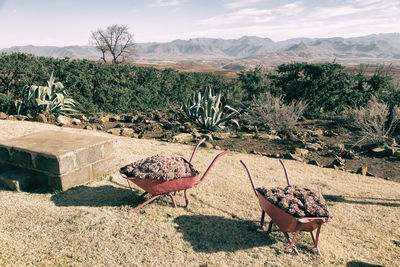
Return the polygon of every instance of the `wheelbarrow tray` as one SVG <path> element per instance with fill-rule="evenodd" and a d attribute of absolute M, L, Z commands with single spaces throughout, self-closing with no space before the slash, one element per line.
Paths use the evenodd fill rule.
<path fill-rule="evenodd" d="M 145 191 L 145 193 L 141 195 L 143 196 L 148 193 L 154 196 L 142 204 L 141 204 L 133 209 L 137 210 L 151 202 L 159 197 L 166 196 L 170 196 L 175 208 L 176 204 L 174 198 L 175 193 L 179 191 L 184 191 L 184 194 L 186 203 L 186 207 L 188 207 L 189 201 L 186 191 L 196 185 L 202 182 L 218 158 L 228 153 L 229 149 L 217 155 L 199 180 L 198 177 L 200 173 L 195 169 L 191 163 L 194 156 L 199 146 L 207 139 L 203 138 L 196 146 L 189 161 L 183 158 L 182 158 L 185 162 L 191 166 L 193 176 L 187 177 L 181 177 L 165 181 L 166 180 L 150 179 L 144 179 L 136 177 L 132 177 L 125 174 L 123 170 L 126 166 L 120 168 L 120 173 L 123 178 L 127 179 L 129 187 L 132 191 L 129 181 L 135 184 L 139 187 Z"/>
<path fill-rule="evenodd" d="M 282 209 L 273 204 L 263 196 L 259 193 L 257 195 L 259 202 L 260 206 L 269 216 L 272 220 L 279 228 L 283 232 L 294 232 L 298 230 L 301 231 L 306 231 L 310 232 L 315 230 L 319 224 L 332 221 L 332 219 L 328 217 L 304 217 L 300 218 L 294 217 Z"/>
<path fill-rule="evenodd" d="M 135 184 L 144 190 L 152 195 L 158 195 L 165 194 L 182 190 L 189 189 L 195 185 L 198 177 L 198 175 L 191 177 L 184 177 L 172 179 L 167 181 L 150 179 L 142 179 L 131 177 L 127 177 L 127 179 Z"/>

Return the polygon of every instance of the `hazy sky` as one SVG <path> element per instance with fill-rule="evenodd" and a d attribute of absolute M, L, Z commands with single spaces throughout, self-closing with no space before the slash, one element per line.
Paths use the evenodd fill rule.
<path fill-rule="evenodd" d="M 16 45 L 54 45 L 58 46 L 75 45 L 87 45 L 91 32 L 99 28 L 104 28 L 113 24 L 126 24 L 134 35 L 136 42 L 165 42 L 177 39 L 188 39 L 197 37 L 230 38 L 238 38 L 244 35 L 252 35 L 270 38 L 277 41 L 298 37 L 344 37 L 359 36 L 376 33 L 400 32 L 400 0 L 305 0 L 301 1 L 281 0 L 64 0 L 0 0 L 0 49 Z"/>

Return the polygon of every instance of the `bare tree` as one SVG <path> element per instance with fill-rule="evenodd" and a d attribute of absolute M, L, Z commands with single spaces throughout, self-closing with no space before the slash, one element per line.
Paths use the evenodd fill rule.
<path fill-rule="evenodd" d="M 123 62 L 128 58 L 133 57 L 136 53 L 136 48 L 132 34 L 128 32 L 128 27 L 125 25 L 119 25 L 115 24 L 110 26 L 105 30 L 100 29 L 92 33 L 91 37 L 91 41 L 102 54 L 102 60 L 106 63 L 107 54 L 111 54 L 112 62 L 116 64 Z"/>

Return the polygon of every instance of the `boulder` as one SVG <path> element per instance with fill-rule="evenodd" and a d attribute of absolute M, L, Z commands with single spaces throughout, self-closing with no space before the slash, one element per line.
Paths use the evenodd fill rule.
<path fill-rule="evenodd" d="M 314 151 L 318 151 L 323 149 L 323 147 L 318 143 L 310 143 L 306 142 L 305 145 L 304 145 L 307 150 Z"/>
<path fill-rule="evenodd" d="M 57 122 L 62 125 L 67 125 L 71 124 L 71 118 L 68 117 L 63 115 L 59 115 L 57 118 Z"/>
<path fill-rule="evenodd" d="M 73 118 L 71 121 L 72 124 L 75 125 L 81 125 L 81 120 L 76 118 Z"/>
<path fill-rule="evenodd" d="M 134 132 L 135 131 L 131 128 L 122 128 L 121 133 L 122 136 L 132 136 L 132 135 Z"/>
<path fill-rule="evenodd" d="M 189 133 L 181 133 L 172 137 L 173 142 L 185 143 L 190 142 L 193 140 L 193 135 Z"/>
<path fill-rule="evenodd" d="M 7 114 L 3 112 L 0 112 L 0 119 L 4 120 L 7 119 Z"/>
<path fill-rule="evenodd" d="M 282 139 L 280 137 L 276 135 L 272 135 L 265 133 L 261 133 L 256 136 L 258 139 L 265 140 L 278 140 Z"/>
<path fill-rule="evenodd" d="M 202 145 L 203 146 L 209 149 L 213 149 L 213 145 L 209 142 L 206 142 L 202 143 Z"/>
<path fill-rule="evenodd" d="M 37 121 L 43 123 L 47 123 L 48 119 L 47 121 L 47 118 L 45 114 L 39 114 L 36 118 Z"/>
<path fill-rule="evenodd" d="M 107 133 L 115 135 L 118 135 L 119 136 L 121 132 L 121 129 L 117 128 L 111 128 L 113 129 L 109 129 L 107 132 Z"/>
<path fill-rule="evenodd" d="M 229 139 L 230 137 L 230 133 L 228 132 L 213 132 L 212 134 L 212 138 L 215 140 L 222 140 Z"/>
<path fill-rule="evenodd" d="M 356 173 L 358 174 L 362 174 L 362 175 L 366 176 L 368 172 L 368 170 L 367 166 L 363 166 L 359 168 Z"/>

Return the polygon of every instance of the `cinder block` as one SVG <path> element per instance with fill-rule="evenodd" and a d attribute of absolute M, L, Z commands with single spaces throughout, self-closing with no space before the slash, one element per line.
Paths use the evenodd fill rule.
<path fill-rule="evenodd" d="M 96 144 L 77 151 L 75 152 L 77 164 L 79 166 L 90 164 L 102 159 L 103 157 L 102 152 L 102 148 L 103 144 Z"/>
<path fill-rule="evenodd" d="M 10 157 L 9 153 L 8 148 L 0 146 L 0 161 L 7 161 L 7 162 L 9 161 Z"/>
<path fill-rule="evenodd" d="M 115 169 L 113 158 L 114 150 L 114 142 L 112 139 L 98 136 L 87 136 L 59 130 L 61 131 L 47 131 L 35 133 L 20 137 L 2 141 L 0 141 L 0 170 L 9 170 L 10 167 L 22 169 L 33 173 L 37 181 L 41 185 L 47 185 L 55 189 L 62 190 L 66 190 L 71 187 L 85 183 L 95 178 L 110 172 Z"/>
<path fill-rule="evenodd" d="M 92 164 L 92 167 L 93 177 L 96 178 L 112 173 L 118 169 L 118 167 L 116 167 L 116 161 L 114 156 L 107 157 L 109 158 L 104 159 Z"/>
<path fill-rule="evenodd" d="M 19 170 L 12 170 L 0 174 L 0 184 L 1 184 L 12 190 L 20 192 L 21 191 L 27 191 L 37 187 L 37 182 L 33 174 L 25 171 Z"/>
<path fill-rule="evenodd" d="M 11 157 L 10 162 L 15 165 L 24 167 L 29 168 L 33 168 L 32 156 L 30 152 L 20 150 L 16 148 L 11 148 Z"/>
<path fill-rule="evenodd" d="M 90 165 L 87 165 L 87 166 L 73 170 L 67 173 L 65 173 L 61 175 L 49 175 L 47 176 L 48 180 L 48 186 L 51 188 L 64 191 L 72 187 L 86 183 L 93 179 L 92 170 Z"/>

